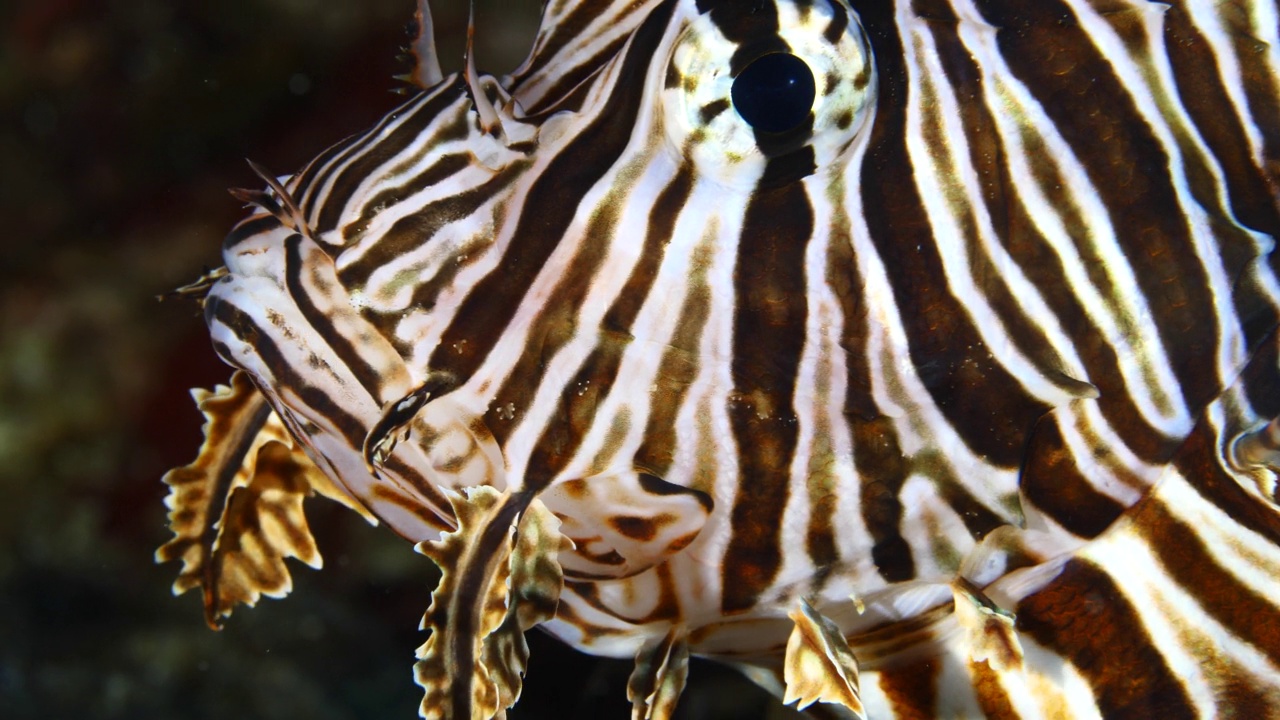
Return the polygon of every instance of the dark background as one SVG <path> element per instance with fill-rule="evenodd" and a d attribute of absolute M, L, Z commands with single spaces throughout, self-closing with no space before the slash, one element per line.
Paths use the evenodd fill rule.
<path fill-rule="evenodd" d="M 413 0 L 230 0 L 218 2 L 59 0 L 0 2 L 0 718 L 415 718 L 421 693 L 411 679 L 412 651 L 426 639 L 416 628 L 435 580 L 434 566 L 387 530 L 368 527 L 353 514 L 318 500 L 308 502 L 307 512 L 327 565 L 321 573 L 291 562 L 296 589 L 287 599 L 238 610 L 221 633 L 205 628 L 195 592 L 174 600 L 168 591 L 179 565 L 155 566 L 151 554 L 168 536 L 160 475 L 194 458 L 202 424 L 186 389 L 225 381 L 229 373 L 213 355 L 194 305 L 154 298 L 219 264 L 219 240 L 243 212 L 225 188 L 260 185 L 242 159 L 248 156 L 278 174 L 291 173 L 329 144 L 372 123 L 399 101 L 391 75 L 410 69 L 398 56 L 414 6 Z M 534 631 L 525 696 L 511 718 L 626 718 L 625 687 L 631 663 L 587 658 Z M 680 715 L 687 718 L 780 718 L 793 716 L 735 673 L 707 663 L 695 663 Z M 481 67 L 501 73 L 514 68 L 527 50 L 536 24 L 537 2 L 477 2 L 477 54 Z M 460 67 L 467 4 L 435 2 L 437 34 L 446 71 Z"/>

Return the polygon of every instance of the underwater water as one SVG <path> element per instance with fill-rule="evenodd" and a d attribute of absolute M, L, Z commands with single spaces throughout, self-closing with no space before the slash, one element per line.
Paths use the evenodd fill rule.
<path fill-rule="evenodd" d="M 237 611 L 220 633 L 205 627 L 197 595 L 170 596 L 178 565 L 155 566 L 151 554 L 168 536 L 160 475 L 196 456 L 202 420 L 186 390 L 226 381 L 230 371 L 215 358 L 194 304 L 155 299 L 219 263 L 220 239 L 243 212 L 225 188 L 259 184 L 243 159 L 248 156 L 278 174 L 290 173 L 327 145 L 370 124 L 398 102 L 391 76 L 408 68 L 397 58 L 414 5 L 411 0 L 233 0 L 217 3 L 121 2 L 19 0 L 0 7 L 0 320 L 0 718 L 414 718 L 422 692 L 412 681 L 413 650 L 426 639 L 416 628 L 435 580 L 434 566 L 387 530 L 368 527 L 353 513 L 316 499 L 306 508 L 327 567 L 319 573 L 293 562 L 294 594 Z M 530 632 L 533 662 L 515 718 L 628 718 L 625 688 L 631 663 L 587 657 Z M 794 717 L 733 671 L 698 662 L 678 713 L 683 718 Z M 515 14 L 510 3 L 477 2 L 481 65 L 513 68 L 528 47 L 538 2 Z M 435 7 L 442 58 L 460 66 L 467 4 L 438 2 Z"/>

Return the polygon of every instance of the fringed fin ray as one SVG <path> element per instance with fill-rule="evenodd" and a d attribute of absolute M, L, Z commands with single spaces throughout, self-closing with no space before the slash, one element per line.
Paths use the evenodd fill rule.
<path fill-rule="evenodd" d="M 199 389 L 191 391 L 206 419 L 204 444 L 194 462 L 166 473 L 163 481 L 172 488 L 166 500 L 174 537 L 155 552 L 157 563 L 181 559 L 184 565 L 172 588 L 176 595 L 197 587 L 202 588 L 206 621 L 216 630 L 238 602 L 252 607 L 261 595 L 280 598 L 290 591 L 293 583 L 284 559 L 294 557 L 316 569 L 323 564 L 302 509 L 303 500 L 315 493 L 340 502 L 375 522 L 373 516 L 319 470 L 292 439 L 284 425 L 243 371 L 234 373 L 229 386 L 220 386 L 211 391 Z"/>
<path fill-rule="evenodd" d="M 665 635 L 643 645 L 636 654 L 635 667 L 628 684 L 627 695 L 633 706 L 632 720 L 669 720 L 673 715 L 687 678 L 689 653 L 687 634 L 682 627 L 672 627 Z"/>
<path fill-rule="evenodd" d="M 559 532 L 559 520 L 530 496 L 499 492 L 488 486 L 477 486 L 451 496 L 458 529 L 434 541 L 420 543 L 416 548 L 439 566 L 443 573 L 421 625 L 432 634 L 418 651 L 414 677 L 425 693 L 419 712 L 427 720 L 485 720 L 501 716 L 518 699 L 529 652 L 522 633 L 555 616 L 564 579 L 556 556 L 569 545 Z"/>
<path fill-rule="evenodd" d="M 843 706 L 865 720 L 865 710 L 861 700 L 857 660 L 839 629 L 833 622 L 820 614 L 807 600 L 801 599 L 788 616 L 796 623 L 787 643 L 784 664 L 785 693 L 783 699 L 786 704 L 797 703 L 797 709 L 803 709 L 816 702 L 832 703 Z"/>

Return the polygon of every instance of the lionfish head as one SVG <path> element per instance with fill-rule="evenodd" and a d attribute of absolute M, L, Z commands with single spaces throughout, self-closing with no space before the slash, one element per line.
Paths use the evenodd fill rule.
<path fill-rule="evenodd" d="M 257 208 L 226 237 L 223 268 L 183 291 L 201 298 L 216 352 L 237 370 L 229 386 L 195 393 L 209 421 L 199 458 L 167 475 L 175 536 L 156 556 L 185 562 L 175 591 L 201 587 L 214 626 L 238 603 L 289 592 L 288 556 L 319 564 L 301 501 L 316 492 L 387 524 L 441 566 L 416 669 L 424 718 L 499 718 L 518 699 L 528 652 L 522 633 L 538 625 L 587 652 L 637 658 L 628 692 L 638 718 L 670 717 L 694 653 L 732 663 L 801 708 L 817 702 L 836 715 L 1127 715 L 1164 707 L 1207 715 L 1237 707 L 1280 709 L 1280 642 L 1243 618 L 1275 626 L 1280 530 L 1273 503 L 1280 435 L 1275 332 L 1280 291 L 1268 260 L 1279 227 L 1274 152 L 1280 141 L 1276 6 L 1084 2 L 773 0 L 551 1 L 528 59 L 510 75 L 440 72 L 427 4 L 420 3 L 415 94 L 369 129 L 326 150 L 298 172 L 234 194 Z"/>

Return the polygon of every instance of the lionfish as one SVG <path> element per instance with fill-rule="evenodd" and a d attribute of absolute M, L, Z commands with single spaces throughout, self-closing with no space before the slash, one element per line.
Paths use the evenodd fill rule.
<path fill-rule="evenodd" d="M 827 717 L 1280 717 L 1280 344 L 1276 241 L 1280 230 L 1280 7 L 1268 0 L 548 0 L 531 55 L 511 75 L 441 74 L 426 6 L 421 6 L 416 93 L 368 130 L 327 149 L 298 172 L 236 195 L 256 208 L 224 240 L 224 266 L 183 291 L 200 299 L 217 354 L 236 369 L 228 386 L 193 393 L 209 422 L 198 459 L 166 475 L 174 537 L 156 556 L 184 563 L 174 591 L 202 588 L 208 622 L 216 627 L 235 605 L 289 592 L 288 556 L 319 566 L 301 500 L 319 493 L 391 527 L 441 567 L 415 669 L 425 718 L 499 718 L 518 700 L 534 626 L 590 654 L 636 658 L 628 692 L 637 719 L 670 717 L 694 655 L 729 663 L 796 706 Z"/>

